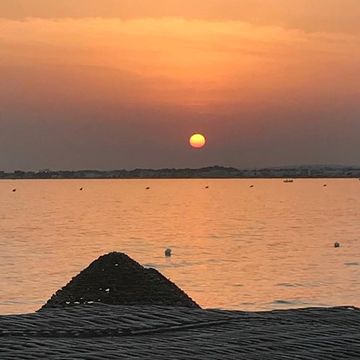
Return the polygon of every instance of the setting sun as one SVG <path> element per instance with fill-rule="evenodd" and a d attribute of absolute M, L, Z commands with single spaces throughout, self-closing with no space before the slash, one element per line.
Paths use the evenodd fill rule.
<path fill-rule="evenodd" d="M 206 143 L 206 139 L 204 135 L 200 134 L 195 134 L 190 137 L 190 145 L 194 148 L 200 148 L 204 147 Z"/>

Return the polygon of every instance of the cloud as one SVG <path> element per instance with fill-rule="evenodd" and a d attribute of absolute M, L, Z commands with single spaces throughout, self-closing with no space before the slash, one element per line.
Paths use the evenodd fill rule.
<path fill-rule="evenodd" d="M 310 90 L 321 92 L 327 91 L 326 87 L 319 88 L 319 81 L 327 83 L 337 80 L 338 90 L 354 91 L 357 86 L 353 74 L 359 69 L 355 54 L 360 52 L 360 39 L 351 35 L 309 34 L 296 30 L 289 30 L 278 27 L 261 26 L 235 21 L 218 21 L 188 20 L 176 18 L 140 19 L 127 21 L 116 19 L 60 19 L 56 20 L 32 19 L 25 21 L 1 21 L 0 56 L 5 79 L 17 72 L 13 67 L 27 68 L 23 75 L 24 80 L 36 72 L 31 86 L 37 88 L 41 85 L 45 89 L 38 94 L 53 93 L 55 98 L 61 92 L 78 99 L 93 102 L 94 96 L 105 101 L 156 103 L 172 103 L 176 105 L 207 107 L 211 104 L 225 104 L 234 101 L 245 105 L 267 101 L 270 96 L 275 100 L 294 91 L 304 91 L 303 96 Z M 40 71 L 52 73 L 45 76 L 50 85 L 47 90 Z M 2 89 L 5 97 L 8 86 L 3 81 Z M 65 82 L 69 79 L 78 79 L 74 84 Z M 13 68 L 4 70 L 7 65 Z M 31 101 L 36 100 L 29 94 Z"/>
<path fill-rule="evenodd" d="M 299 29 L 309 31 L 332 32 L 351 32 L 359 33 L 360 29 L 359 19 L 360 13 L 360 4 L 358 0 L 265 0 L 194 0 L 190 1 L 178 0 L 66 0 L 59 1 L 36 0 L 2 0 L 0 4 L 0 13 L 2 18 L 21 19 L 30 17 L 45 18 L 85 18 L 89 17 L 130 19 L 143 18 L 179 17 L 187 19 L 220 20 L 229 20 L 249 22 L 265 25 L 273 25 Z"/>

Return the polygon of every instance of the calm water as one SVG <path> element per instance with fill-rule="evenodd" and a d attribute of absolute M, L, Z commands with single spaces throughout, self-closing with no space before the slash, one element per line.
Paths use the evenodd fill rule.
<path fill-rule="evenodd" d="M 278 180 L 133 180 L 108 181 L 83 180 L 61 181 L 0 181 L 0 314 L 35 311 L 60 287 L 98 256 L 111 251 L 123 251 L 144 265 L 155 267 L 181 287 L 202 306 L 249 310 L 313 306 L 352 305 L 360 306 L 360 180 L 297 180 L 290 185 Z M 165 259 L 163 253 L 166 247 L 173 248 L 173 258 Z M 343 245 L 338 249 L 334 248 L 335 240 Z M 10 191 L 16 186 L 17 192 Z"/>

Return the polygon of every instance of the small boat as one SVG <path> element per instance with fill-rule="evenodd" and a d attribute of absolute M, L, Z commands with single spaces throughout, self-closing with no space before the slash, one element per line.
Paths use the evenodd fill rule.
<path fill-rule="evenodd" d="M 292 179 L 284 179 L 283 182 L 286 183 L 292 183 L 295 181 Z"/>

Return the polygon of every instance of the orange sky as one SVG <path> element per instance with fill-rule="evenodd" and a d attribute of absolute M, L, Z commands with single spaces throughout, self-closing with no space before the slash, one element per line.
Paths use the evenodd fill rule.
<path fill-rule="evenodd" d="M 10 0 L 0 2 L 0 125 L 3 130 L 0 134 L 0 168 L 21 167 L 77 168 L 81 167 L 108 168 L 147 166 L 198 166 L 216 163 L 238 166 L 249 166 L 328 162 L 335 163 L 360 163 L 354 134 L 359 130 L 360 34 L 360 2 L 356 0 L 293 0 L 268 0 L 265 5 L 259 0 L 237 1 L 200 0 L 191 2 L 150 0 L 136 1 L 65 0 L 49 4 L 47 0 Z M 208 150 L 195 158 L 183 142 L 188 134 L 197 131 L 205 132 L 210 140 Z M 293 149 L 283 154 L 281 149 L 291 144 Z"/>

